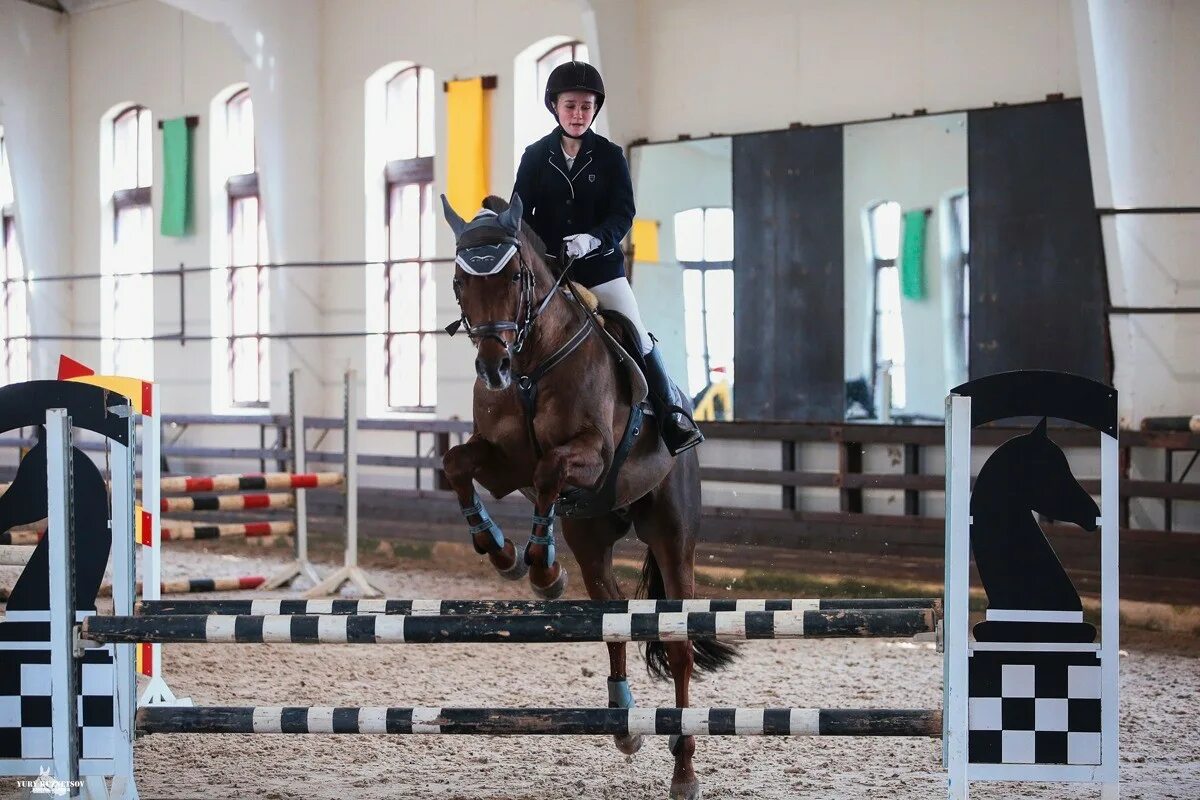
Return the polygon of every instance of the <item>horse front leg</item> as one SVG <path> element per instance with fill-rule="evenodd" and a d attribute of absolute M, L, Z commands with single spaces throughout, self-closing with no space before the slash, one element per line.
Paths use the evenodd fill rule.
<path fill-rule="evenodd" d="M 586 432 L 565 443 L 546 452 L 535 468 L 533 486 L 536 496 L 532 532 L 523 558 L 530 568 L 530 582 L 535 594 L 546 599 L 556 599 L 562 596 L 567 584 L 567 574 L 555 558 L 554 527 L 554 506 L 563 489 L 569 485 L 591 487 L 599 481 L 605 466 L 603 455 L 604 444 L 599 432 Z"/>
<path fill-rule="evenodd" d="M 517 580 L 525 576 L 528 569 L 526 562 L 519 555 L 513 542 L 505 537 L 498 524 L 492 520 L 474 487 L 474 481 L 478 480 L 497 496 L 502 496 L 517 489 L 511 482 L 510 470 L 505 471 L 498 448 L 476 433 L 466 442 L 447 451 L 443 458 L 443 470 L 458 499 L 461 510 L 469 525 L 474 550 L 482 555 L 486 554 L 493 567 L 506 579 Z"/>

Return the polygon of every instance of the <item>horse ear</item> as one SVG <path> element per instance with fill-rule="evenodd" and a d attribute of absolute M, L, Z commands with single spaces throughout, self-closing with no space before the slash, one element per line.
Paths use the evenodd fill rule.
<path fill-rule="evenodd" d="M 519 195 L 514 191 L 510 200 L 509 208 L 499 216 L 499 221 L 506 229 L 516 232 L 519 232 L 523 214 L 523 204 Z"/>
<path fill-rule="evenodd" d="M 1043 417 L 1034 429 L 1033 433 L 1042 437 L 1047 437 L 1047 417 Z"/>
<path fill-rule="evenodd" d="M 441 194 L 441 198 L 445 219 L 450 226 L 457 240 L 465 228 L 467 224 L 454 210 L 451 206 L 445 194 Z"/>

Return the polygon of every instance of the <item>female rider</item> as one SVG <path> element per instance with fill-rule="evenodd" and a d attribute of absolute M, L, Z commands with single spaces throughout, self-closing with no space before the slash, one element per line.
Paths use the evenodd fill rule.
<path fill-rule="evenodd" d="M 525 149 L 518 169 L 514 189 L 524 203 L 524 219 L 551 249 L 561 240 L 567 258 L 575 258 L 571 278 L 592 290 L 602 307 L 620 312 L 634 324 L 647 368 L 647 383 L 662 437 L 672 456 L 697 445 L 705 439 L 676 399 L 676 390 L 664 367 L 660 351 L 641 319 L 637 302 L 626 277 L 620 243 L 630 229 L 635 211 L 630 174 L 622 149 L 589 128 L 606 99 L 601 74 L 589 63 L 570 61 L 552 70 L 545 89 L 545 104 L 558 123 L 553 131 Z"/>

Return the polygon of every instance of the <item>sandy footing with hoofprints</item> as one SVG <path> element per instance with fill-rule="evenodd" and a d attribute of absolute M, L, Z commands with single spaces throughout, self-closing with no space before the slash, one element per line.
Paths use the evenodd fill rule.
<path fill-rule="evenodd" d="M 629 758 L 617 752 L 609 737 L 557 737 L 285 735 L 155 735 L 139 738 L 135 750 L 137 782 L 142 798 L 286 798 L 464 800 L 479 798 L 617 800 L 666 797 L 672 765 L 665 737 L 648 737 L 642 751 Z M 606 706 L 607 655 L 604 645 L 175 645 L 163 646 L 170 688 L 202 705 L 560 707 Z M 736 667 L 692 683 L 692 705 L 717 707 L 936 708 L 941 705 L 941 658 L 930 641 L 876 640 L 755 641 L 742 644 Z M 695 765 L 706 798 L 876 798 L 926 800 L 946 794 L 939 739 L 869 738 L 698 737 Z M 1156 645 L 1143 634 L 1122 649 L 1122 798 L 1200 798 L 1200 665 L 1195 648 Z M 367 574 L 389 597 L 471 599 L 528 597 L 525 585 L 505 582 L 476 569 L 437 571 L 430 565 L 401 571 L 371 568 Z M 234 554 L 189 543 L 164 559 L 164 579 L 194 575 L 270 574 L 286 560 L 281 549 L 238 548 Z M 973 798 L 1099 798 L 1096 786 L 974 784 Z M 630 646 L 630 675 L 638 706 L 674 706 L 672 685 L 649 679 L 637 648 Z M 0 797 L 18 796 L 12 779 L 0 779 Z M 0 582 L 12 582 L 16 571 L 3 569 Z M 581 596 L 575 581 L 568 596 Z"/>

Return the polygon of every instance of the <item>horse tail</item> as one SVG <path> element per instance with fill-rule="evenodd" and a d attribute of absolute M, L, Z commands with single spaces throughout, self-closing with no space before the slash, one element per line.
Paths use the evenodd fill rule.
<path fill-rule="evenodd" d="M 726 668 L 732 664 L 738 651 L 730 644 L 713 639 L 701 639 L 692 641 L 694 654 L 694 668 L 700 672 L 713 672 Z M 652 599 L 667 599 L 663 575 L 651 551 L 647 550 L 642 573 L 637 591 L 637 596 Z M 646 642 L 643 651 L 648 673 L 655 678 L 666 680 L 672 677 L 664 641 Z"/>

